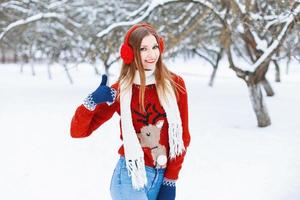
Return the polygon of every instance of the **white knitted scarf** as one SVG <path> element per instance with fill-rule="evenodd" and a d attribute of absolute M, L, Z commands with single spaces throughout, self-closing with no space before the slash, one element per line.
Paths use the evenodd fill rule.
<path fill-rule="evenodd" d="M 133 188 L 138 190 L 143 188 L 147 183 L 147 179 L 145 169 L 144 157 L 144 153 L 140 144 L 132 122 L 131 108 L 132 90 L 132 84 L 127 88 L 125 83 L 120 83 L 120 106 L 121 124 L 123 139 L 125 155 L 126 162 L 126 166 L 128 170 L 129 176 L 131 176 L 132 184 Z M 176 97 L 171 85 L 168 80 L 167 84 L 169 92 L 166 94 L 166 98 L 161 97 L 158 91 L 159 100 L 166 113 L 168 124 L 169 145 L 170 147 L 169 154 L 169 158 L 173 159 L 182 154 L 185 150 L 182 138 L 182 127 L 180 115 L 179 110 L 177 104 Z M 154 84 L 156 83 L 154 73 L 154 69 L 150 71 L 145 71 L 146 85 Z M 136 71 L 133 83 L 140 85 L 140 78 L 139 73 L 140 72 Z"/>

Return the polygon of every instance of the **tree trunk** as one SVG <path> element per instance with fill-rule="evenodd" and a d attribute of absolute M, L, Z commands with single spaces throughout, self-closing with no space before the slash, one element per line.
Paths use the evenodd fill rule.
<path fill-rule="evenodd" d="M 52 80 L 51 67 L 51 63 L 48 63 L 47 66 L 48 77 L 51 81 Z"/>
<path fill-rule="evenodd" d="M 95 74 L 98 75 L 100 74 L 99 70 L 98 70 L 96 62 L 93 62 L 92 65 L 94 68 Z"/>
<path fill-rule="evenodd" d="M 108 74 L 109 72 L 109 68 L 110 66 L 109 65 L 105 65 L 105 74 L 110 75 Z"/>
<path fill-rule="evenodd" d="M 110 81 L 109 70 L 110 65 L 108 65 L 105 61 L 104 63 L 104 69 L 105 71 L 104 72 L 107 76 L 107 85 L 110 85 Z"/>
<path fill-rule="evenodd" d="M 14 63 L 17 63 L 18 61 L 18 56 L 16 50 L 14 52 Z"/>
<path fill-rule="evenodd" d="M 73 81 L 71 76 L 67 67 L 67 64 L 65 63 L 63 63 L 63 66 L 64 68 L 68 78 L 71 84 L 73 84 Z"/>
<path fill-rule="evenodd" d="M 289 54 L 286 66 L 286 75 L 290 74 L 289 73 L 289 69 L 291 60 L 291 56 Z"/>
<path fill-rule="evenodd" d="M 32 76 L 35 76 L 36 74 L 33 61 L 32 60 L 30 64 L 31 68 Z"/>
<path fill-rule="evenodd" d="M 1 48 L 1 55 L 2 59 L 1 57 L 1 62 L 3 63 L 7 62 L 5 60 L 5 52 L 3 48 Z"/>
<path fill-rule="evenodd" d="M 289 73 L 290 62 L 288 62 L 286 66 L 286 75 L 290 74 Z"/>
<path fill-rule="evenodd" d="M 209 85 L 211 88 L 213 85 L 216 74 L 217 70 L 217 67 L 215 67 L 214 66 L 213 71 L 210 78 Z"/>
<path fill-rule="evenodd" d="M 24 67 L 25 63 L 21 58 L 20 71 L 21 75 L 24 71 Z"/>
<path fill-rule="evenodd" d="M 270 84 L 267 80 L 266 78 L 262 80 L 260 81 L 262 82 L 260 82 L 264 88 L 267 95 L 268 96 L 274 96 L 274 92 Z"/>
<path fill-rule="evenodd" d="M 281 81 L 280 76 L 280 69 L 278 64 L 277 61 L 274 61 L 275 68 L 276 72 L 275 73 L 275 82 L 280 82 Z"/>
<path fill-rule="evenodd" d="M 250 92 L 250 98 L 254 111 L 255 112 L 259 128 L 260 127 L 266 127 L 270 125 L 271 123 L 271 122 L 266 106 L 264 102 L 262 93 L 259 84 L 248 84 L 249 94 Z"/>
<path fill-rule="evenodd" d="M 221 48 L 219 52 L 217 53 L 217 57 L 216 62 L 213 66 L 214 70 L 213 68 L 213 74 L 212 72 L 211 78 L 209 83 L 209 87 L 210 86 L 212 87 L 213 85 L 217 70 L 218 70 L 218 65 L 219 67 L 220 60 L 223 54 L 224 48 Z"/>

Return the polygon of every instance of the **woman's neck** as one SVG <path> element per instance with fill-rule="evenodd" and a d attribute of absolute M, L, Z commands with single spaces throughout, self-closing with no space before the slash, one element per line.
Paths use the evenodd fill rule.
<path fill-rule="evenodd" d="M 145 71 L 145 83 L 146 85 L 155 84 L 155 76 L 154 71 L 156 70 L 148 70 L 146 71 L 145 69 L 144 73 Z M 135 72 L 135 76 L 133 82 L 135 84 L 141 85 L 140 84 L 140 77 L 139 72 L 137 69 Z"/>

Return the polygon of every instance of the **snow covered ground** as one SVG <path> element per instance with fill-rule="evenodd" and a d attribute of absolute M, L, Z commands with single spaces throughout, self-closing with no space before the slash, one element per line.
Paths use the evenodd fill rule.
<path fill-rule="evenodd" d="M 192 140 L 177 186 L 177 200 L 300 200 L 300 130 L 299 126 L 300 100 L 300 64 L 294 63 L 291 67 L 289 76 L 282 73 L 282 83 L 275 83 L 273 69 L 267 74 L 276 94 L 274 97 L 265 98 L 272 122 L 272 126 L 265 128 L 258 128 L 250 102 L 246 85 L 224 66 L 217 73 L 217 77 L 213 88 L 207 87 L 211 68 L 200 60 L 194 59 L 187 61 L 180 59 L 167 63 L 171 70 L 175 71 L 185 79 L 189 94 L 190 130 Z M 19 73 L 19 65 L 0 65 L 0 200 L 61 200 L 110 200 L 109 190 L 110 178 L 118 158 L 117 151 L 120 144 L 117 114 L 89 137 L 84 139 L 74 139 L 70 137 L 69 131 L 71 118 L 76 108 L 87 94 L 95 89 L 100 82 L 100 77 L 95 75 L 92 68 L 85 65 L 70 70 L 75 82 L 72 86 L 66 78 L 63 67 L 53 66 L 53 80 L 48 80 L 45 68 L 42 64 L 36 67 L 36 77 L 31 76 L 30 67 L 25 66 L 23 75 Z M 116 77 L 119 68 L 116 64 L 112 69 L 112 82 Z"/>

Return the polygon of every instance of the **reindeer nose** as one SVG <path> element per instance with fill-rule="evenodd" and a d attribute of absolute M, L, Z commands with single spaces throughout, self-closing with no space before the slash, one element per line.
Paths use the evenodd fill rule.
<path fill-rule="evenodd" d="M 147 132 L 146 135 L 149 136 L 152 134 L 149 132 Z"/>

